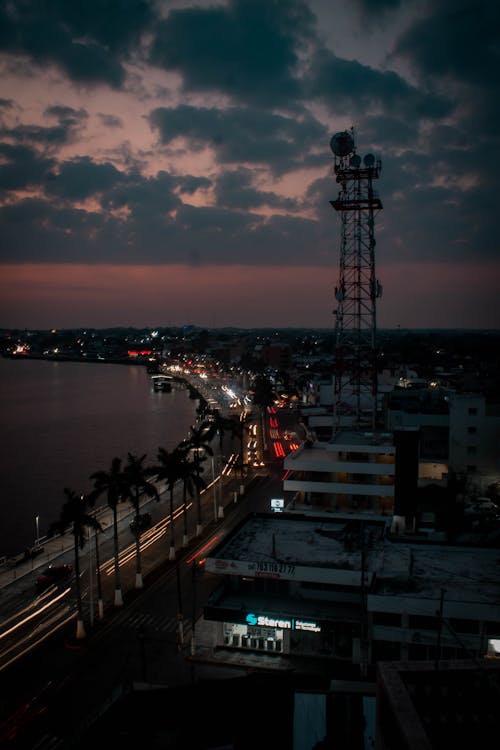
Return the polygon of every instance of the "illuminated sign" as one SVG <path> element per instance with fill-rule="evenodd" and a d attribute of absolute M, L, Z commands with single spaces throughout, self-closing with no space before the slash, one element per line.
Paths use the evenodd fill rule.
<path fill-rule="evenodd" d="M 317 633 L 321 632 L 321 626 L 313 621 L 308 621 L 296 618 L 286 619 L 269 617 L 264 615 L 257 615 L 253 613 L 249 613 L 246 617 L 246 622 L 249 626 L 272 627 L 280 629 L 300 630 Z"/>
<path fill-rule="evenodd" d="M 284 499 L 282 498 L 275 498 L 271 499 L 271 509 L 275 512 L 283 512 L 284 508 Z"/>

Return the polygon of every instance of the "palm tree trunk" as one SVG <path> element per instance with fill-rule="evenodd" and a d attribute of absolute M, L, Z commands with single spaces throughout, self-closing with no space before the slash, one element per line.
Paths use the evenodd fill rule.
<path fill-rule="evenodd" d="M 184 526 L 183 543 L 183 547 L 186 547 L 188 543 L 188 531 L 187 508 L 187 490 L 186 483 L 184 480 L 183 495 L 183 516 Z"/>
<path fill-rule="evenodd" d="M 74 535 L 75 576 L 75 583 L 77 603 L 77 616 L 76 639 L 82 639 L 86 637 L 85 626 L 84 628 L 83 612 L 81 590 L 79 558 L 78 536 L 75 530 Z"/>
<path fill-rule="evenodd" d="M 223 472 L 222 459 L 222 455 L 220 452 L 219 457 L 219 467 L 218 490 L 218 511 L 217 515 L 218 519 L 222 519 L 224 517 L 223 496 Z"/>
<path fill-rule="evenodd" d="M 102 580 L 100 566 L 99 549 L 98 532 L 96 527 L 95 532 L 95 545 L 96 567 L 97 588 L 98 600 L 98 617 L 99 621 L 102 621 L 104 617 L 104 613 L 102 591 Z"/>
<path fill-rule="evenodd" d="M 135 502 L 136 518 L 135 538 L 136 556 L 136 565 L 135 588 L 139 589 L 143 588 L 142 567 L 141 561 L 140 540 L 140 535 L 139 520 L 140 516 L 139 509 L 140 509 L 139 502 L 139 494 L 136 490 Z"/>
<path fill-rule="evenodd" d="M 117 509 L 116 505 L 113 509 L 113 525 L 114 547 L 114 562 L 115 584 L 115 588 L 114 607 L 120 607 L 123 605 L 123 600 L 120 577 L 119 564 L 119 549 L 118 530 Z"/>
<path fill-rule="evenodd" d="M 199 482 L 197 481 L 196 491 L 197 509 L 197 517 L 196 536 L 201 536 L 203 528 L 202 524 L 201 505 L 201 500 L 199 486 Z M 196 469 L 197 479 L 199 479 L 199 453 L 197 449 L 196 454 Z"/>

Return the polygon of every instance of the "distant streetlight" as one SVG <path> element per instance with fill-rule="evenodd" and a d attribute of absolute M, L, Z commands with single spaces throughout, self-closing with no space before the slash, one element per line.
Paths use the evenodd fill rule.
<path fill-rule="evenodd" d="M 38 546 L 39 540 L 39 514 L 36 514 L 35 517 L 35 525 L 36 533 L 35 542 L 35 546 Z"/>

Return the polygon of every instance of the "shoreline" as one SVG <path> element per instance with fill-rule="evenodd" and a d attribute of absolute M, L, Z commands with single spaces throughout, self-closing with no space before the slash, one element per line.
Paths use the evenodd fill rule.
<path fill-rule="evenodd" d="M 11 480 L 6 478 L 2 484 L 4 497 L 8 496 L 12 490 L 15 503 L 14 520 L 12 520 L 12 512 L 8 513 L 5 501 L 2 510 L 2 520 L 5 514 L 4 534 L 6 538 L 2 537 L 2 543 L 0 549 L 0 559 L 11 558 L 23 558 L 28 550 L 29 558 L 37 556 L 37 547 L 43 545 L 45 532 L 49 521 L 58 516 L 60 505 L 57 501 L 60 485 L 86 486 L 88 482 L 87 474 L 76 468 L 74 472 L 70 465 L 75 462 L 67 461 L 64 457 L 63 467 L 59 470 L 52 472 L 45 478 L 46 468 L 38 469 L 38 465 L 32 465 L 31 475 L 35 469 L 43 480 L 41 485 L 37 484 L 36 488 L 31 485 L 35 483 L 28 479 L 15 484 L 19 487 L 14 491 Z M 110 367 L 102 369 L 92 368 L 88 372 L 83 368 L 72 368 L 68 371 L 64 368 L 59 368 L 59 362 L 71 362 L 75 360 L 67 357 L 58 358 L 58 367 L 59 375 L 51 374 L 53 368 L 42 368 L 43 373 L 39 372 L 38 365 L 32 362 L 49 361 L 54 361 L 53 358 L 33 356 L 22 357 L 23 361 L 30 360 L 28 365 L 5 364 L 4 368 L 6 375 L 6 383 L 11 382 L 14 388 L 19 376 L 22 383 L 26 382 L 31 384 L 33 379 L 37 381 L 41 376 L 43 384 L 56 378 L 57 384 L 62 377 L 62 382 L 76 378 L 83 388 L 89 376 L 91 384 L 96 377 L 100 383 L 104 377 L 104 383 L 115 382 L 121 383 L 124 379 L 133 383 L 140 382 L 142 386 L 138 398 L 150 402 L 149 390 L 153 390 L 151 374 L 146 372 L 146 362 L 133 362 L 121 360 L 117 362 L 110 360 L 106 361 L 98 360 L 94 362 L 83 359 L 76 359 L 81 362 L 88 361 L 92 364 L 131 364 L 130 376 L 126 376 L 127 368 L 116 370 Z M 176 417 L 175 422 L 170 422 L 178 412 L 178 408 L 169 404 L 174 403 L 166 394 L 162 394 L 157 406 L 154 411 L 164 415 L 169 426 L 168 434 L 179 432 L 178 442 L 184 438 L 189 425 L 194 424 L 198 413 L 197 409 L 201 395 L 194 391 L 185 379 L 174 375 L 175 384 L 174 388 L 182 393 L 183 397 L 177 402 L 181 405 L 179 413 L 180 423 Z M 153 437 L 154 446 L 149 452 L 154 456 L 154 448 L 162 444 L 162 424 L 166 423 L 164 419 L 160 423 L 154 413 L 148 418 L 148 412 L 143 409 L 140 424 L 143 425 L 147 421 L 146 425 L 140 429 L 145 433 L 146 443 L 140 439 L 141 444 L 135 451 L 139 453 L 144 452 L 143 445 L 149 445 L 149 434 L 159 432 L 156 442 Z M 41 532 L 37 543 L 37 534 L 32 532 L 33 518 L 42 515 Z M 35 433 L 30 429 L 30 434 L 37 434 L 43 435 L 43 453 L 47 444 L 47 434 L 51 434 L 51 429 L 46 434 L 45 430 L 40 431 L 40 426 L 37 421 L 37 427 Z M 94 419 L 92 416 L 94 403 L 90 407 L 90 416 L 83 418 L 85 435 Z M 35 396 L 31 408 L 37 410 L 37 415 L 41 414 L 37 403 L 43 404 L 46 400 L 44 396 L 41 400 L 36 394 L 37 386 L 35 386 Z M 23 409 L 20 413 L 21 417 L 17 417 L 18 413 L 16 406 L 15 415 L 11 418 L 19 423 L 19 418 L 28 418 L 29 412 Z M 59 419 L 67 422 L 65 406 L 55 412 Z M 21 462 L 16 451 L 16 457 L 12 462 L 12 466 L 21 470 Z M 4 361 L 19 361 L 20 356 L 3 357 Z M 122 417 L 122 421 L 125 420 L 125 427 L 130 429 L 131 418 Z M 96 447 L 83 450 L 85 455 L 97 452 Z M 30 457 L 35 447 L 33 438 L 29 442 L 30 447 L 29 452 Z M 97 461 L 105 461 L 105 450 L 99 450 L 100 457 Z M 121 407 L 121 414 L 128 412 L 127 404 L 123 403 Z M 103 439 L 95 439 L 95 443 L 99 449 Z M 17 447 L 20 438 L 18 429 L 15 434 Z M 49 463 L 51 467 L 55 466 L 57 461 L 51 459 Z M 27 494 L 29 488 L 29 497 L 38 497 L 41 499 L 31 501 Z M 65 479 L 58 484 L 57 479 L 59 475 Z M 91 458 L 89 464 L 93 470 L 94 462 Z M 20 374 L 27 371 L 27 380 Z M 12 534 L 5 533 L 12 525 Z M 63 374 L 72 371 L 74 375 L 68 374 L 68 378 Z M 82 410 L 77 408 L 77 417 Z M 155 394 L 155 402 L 158 398 L 158 394 Z M 14 414 L 14 408 L 8 414 Z M 52 424 L 52 413 L 49 418 Z M 9 371 L 15 374 L 9 376 Z M 100 398 L 105 401 L 105 395 Z M 9 416 L 6 423 L 11 421 Z M 132 374 L 136 371 L 137 377 Z M 19 389 L 15 387 L 16 394 Z M 172 407 L 174 410 L 170 416 Z M 133 432 L 137 432 L 135 426 Z M 116 431 L 110 430 L 110 434 Z M 53 440 L 59 440 L 55 436 Z M 8 403 L 6 407 L 10 408 Z M 186 406 L 182 406 L 185 402 Z M 70 414 L 74 413 L 70 410 Z"/>

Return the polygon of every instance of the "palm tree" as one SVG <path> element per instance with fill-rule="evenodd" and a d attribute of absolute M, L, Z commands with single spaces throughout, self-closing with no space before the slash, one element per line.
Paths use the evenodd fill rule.
<path fill-rule="evenodd" d="M 177 448 L 181 457 L 180 466 L 180 477 L 183 483 L 183 512 L 184 530 L 182 546 L 187 546 L 188 542 L 187 500 L 188 495 L 192 498 L 195 494 L 206 487 L 206 483 L 200 475 L 203 470 L 196 461 L 190 459 L 190 449 L 184 440 L 185 446 L 181 443 Z"/>
<path fill-rule="evenodd" d="M 99 551 L 99 544 L 98 535 L 101 530 L 96 527 L 94 530 L 95 538 L 95 548 L 96 564 L 95 566 L 97 582 L 97 590 L 98 612 L 98 618 L 101 622 L 104 617 L 103 599 L 102 586 L 102 578 L 100 566 Z"/>
<path fill-rule="evenodd" d="M 62 507 L 59 520 L 50 525 L 49 536 L 57 532 L 64 533 L 70 528 L 74 538 L 75 583 L 77 600 L 77 618 L 76 639 L 85 638 L 86 634 L 84 625 L 80 575 L 80 565 L 79 550 L 85 546 L 85 528 L 102 530 L 98 520 L 87 512 L 88 508 L 88 499 L 69 488 L 63 488 L 66 496 L 66 501 Z"/>
<path fill-rule="evenodd" d="M 100 470 L 90 475 L 90 479 L 94 480 L 94 488 L 89 495 L 89 502 L 93 505 L 100 495 L 105 494 L 108 506 L 112 509 L 113 517 L 114 561 L 115 583 L 115 591 L 114 606 L 118 607 L 123 605 L 123 600 L 120 577 L 119 560 L 118 519 L 118 504 L 124 500 L 128 495 L 129 491 L 126 479 L 122 470 L 122 460 L 117 457 L 113 457 L 109 471 Z"/>
<path fill-rule="evenodd" d="M 220 465 L 219 470 L 220 493 L 222 493 L 222 483 L 223 479 L 222 468 L 222 463 L 223 459 L 222 452 L 224 436 L 228 432 L 233 440 L 236 436 L 240 441 L 240 476 L 242 472 L 241 466 L 243 446 L 242 448 L 243 434 L 239 421 L 232 417 L 227 418 L 221 415 L 218 409 L 211 411 L 213 427 L 219 438 L 219 461 Z M 219 516 L 223 516 L 223 507 L 221 502 L 219 502 Z"/>
<path fill-rule="evenodd" d="M 129 490 L 128 497 L 135 511 L 135 527 L 136 569 L 135 588 L 142 588 L 143 584 L 140 545 L 140 534 L 141 532 L 139 523 L 141 495 L 143 494 L 150 498 L 154 497 L 158 501 L 160 496 L 155 486 L 148 478 L 155 471 L 143 465 L 146 458 L 146 453 L 140 457 L 128 452 L 128 462 L 124 468 L 123 474 Z"/>
<path fill-rule="evenodd" d="M 159 446 L 157 454 L 159 465 L 155 468 L 155 472 L 159 481 L 164 481 L 169 492 L 170 504 L 170 545 L 169 560 L 175 559 L 175 544 L 174 521 L 173 515 L 174 507 L 174 490 L 176 482 L 181 478 L 181 472 L 182 456 L 177 448 L 169 453 L 165 448 Z"/>
<path fill-rule="evenodd" d="M 200 424 L 198 428 L 191 427 L 189 437 L 180 443 L 178 447 L 180 451 L 193 451 L 195 469 L 197 476 L 196 488 L 197 512 L 197 517 L 196 536 L 200 536 L 202 532 L 201 500 L 200 495 L 200 471 L 204 470 L 200 468 L 201 462 L 205 460 L 207 456 L 213 456 L 213 451 L 210 442 L 215 433 L 215 428 L 212 422 L 205 421 Z"/>

